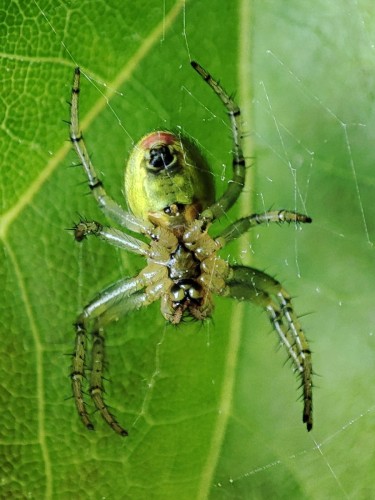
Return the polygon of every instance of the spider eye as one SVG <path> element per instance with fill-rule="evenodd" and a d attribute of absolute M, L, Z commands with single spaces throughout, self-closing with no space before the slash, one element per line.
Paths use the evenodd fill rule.
<path fill-rule="evenodd" d="M 148 165 L 149 169 L 155 171 L 159 171 L 163 169 L 171 166 L 176 160 L 176 156 L 173 154 L 171 152 L 167 145 L 163 144 L 163 145 L 156 147 L 150 149 L 149 153 L 150 157 Z"/>

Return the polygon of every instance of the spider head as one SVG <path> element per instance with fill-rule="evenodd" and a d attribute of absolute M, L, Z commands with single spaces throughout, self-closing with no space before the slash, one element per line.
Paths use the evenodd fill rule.
<path fill-rule="evenodd" d="M 181 138 L 170 132 L 158 131 L 147 135 L 138 142 L 131 153 L 126 169 L 125 178 L 125 192 L 129 207 L 134 214 L 144 220 L 149 220 L 156 225 L 173 228 L 185 225 L 198 217 L 199 213 L 213 203 L 215 195 L 213 177 L 205 160 L 196 146 L 185 138 Z"/>

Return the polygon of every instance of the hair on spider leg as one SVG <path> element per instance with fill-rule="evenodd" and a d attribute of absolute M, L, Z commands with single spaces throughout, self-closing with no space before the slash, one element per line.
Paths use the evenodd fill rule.
<path fill-rule="evenodd" d="M 63 356 L 74 357 L 75 355 L 75 353 L 73 352 L 67 352 L 62 354 Z M 70 374 L 69 375 L 70 377 Z"/>
<path fill-rule="evenodd" d="M 73 222 L 73 227 L 68 228 L 64 228 L 65 231 L 74 232 L 76 231 L 77 224 Z"/>
<path fill-rule="evenodd" d="M 80 222 L 88 222 L 88 220 L 85 216 L 78 212 L 76 212 L 77 216 L 78 217 Z"/>
<path fill-rule="evenodd" d="M 74 232 L 74 234 L 77 230 L 77 227 L 81 224 L 85 224 L 89 222 L 85 217 L 78 213 L 77 212 L 78 219 L 79 217 L 79 222 L 75 222 L 75 221 L 72 222 L 73 226 L 68 228 L 65 228 L 66 231 Z M 82 239 L 83 239 L 86 237 L 84 236 Z M 77 240 L 80 241 L 82 240 Z"/>
<path fill-rule="evenodd" d="M 303 313 L 296 315 L 296 316 L 298 320 L 301 318 L 303 318 L 309 316 L 316 313 L 314 312 L 316 311 L 310 311 L 308 312 Z M 298 296 L 293 296 L 295 295 L 291 296 L 291 300 L 293 300 Z"/>
<path fill-rule="evenodd" d="M 293 364 L 293 360 L 291 355 L 290 353 L 286 353 L 286 359 L 284 360 L 283 367 L 284 365 L 285 367 L 290 360 L 292 365 Z M 298 367 L 294 366 L 292 366 L 294 374 L 295 373 L 299 373 L 299 371 Z M 292 343 L 291 346 L 292 347 L 298 346 L 297 342 L 296 341 Z M 280 349 L 278 348 L 282 346 L 282 342 L 280 341 L 277 351 Z M 311 351 L 309 351 L 309 354 L 311 354 Z M 307 353 L 307 352 L 308 351 L 304 352 Z"/>
<path fill-rule="evenodd" d="M 111 378 L 105 377 L 103 374 L 102 377 L 101 377 L 104 382 L 111 384 L 113 383 L 113 380 Z M 108 361 L 104 361 L 103 364 L 104 372 L 104 370 L 108 371 L 108 365 L 109 367 Z M 103 386 L 103 392 L 106 392 L 105 388 Z"/>
<path fill-rule="evenodd" d="M 64 397 L 63 400 L 63 401 L 67 401 L 71 399 L 74 399 L 74 395 L 72 393 L 72 395 Z"/>
<path fill-rule="evenodd" d="M 68 166 L 68 168 L 72 168 L 81 167 L 83 166 L 83 163 L 79 162 L 71 162 Z M 86 181 L 84 182 L 82 182 L 82 184 L 86 183 Z"/>
<path fill-rule="evenodd" d="M 102 384 L 101 389 L 102 394 L 108 394 L 106 389 L 104 385 L 103 386 Z M 90 386 L 88 390 L 87 392 L 86 390 L 86 394 L 89 395 L 92 389 L 96 389 L 98 387 L 92 387 Z M 106 377 L 101 376 L 102 381 L 104 381 L 107 383 L 111 383 L 111 380 L 104 378 Z M 86 372 L 92 372 L 93 370 L 93 368 L 89 367 L 91 368 L 87 368 Z M 87 376 L 86 379 L 88 380 Z"/>
<path fill-rule="evenodd" d="M 299 394 L 296 399 L 297 402 L 303 402 L 304 400 L 303 382 L 302 382 L 298 385 L 297 390 L 299 393 Z M 316 388 L 315 384 L 311 383 L 311 387 L 315 389 Z M 301 390 L 302 388 L 302 392 Z"/>
<path fill-rule="evenodd" d="M 108 410 L 109 415 L 111 416 L 114 422 L 118 424 L 118 421 L 116 417 L 112 411 L 113 411 L 113 407 L 106 402 L 105 405 Z M 92 412 L 91 414 L 93 415 L 98 413 L 99 412 L 100 414 L 100 409 L 96 407 L 94 407 Z M 125 430 L 123 431 L 127 433 L 123 435 L 128 435 L 127 431 Z M 103 393 L 106 391 L 102 390 Z M 85 404 L 87 404 L 86 402 Z"/>
<path fill-rule="evenodd" d="M 72 395 L 64 397 L 63 400 L 63 401 L 67 401 L 75 398 L 73 394 Z M 82 389 L 82 394 L 88 398 L 90 397 L 88 392 Z M 86 400 L 83 400 L 83 404 L 87 407 L 90 407 Z"/>
<path fill-rule="evenodd" d="M 237 90 L 235 90 L 228 94 L 229 97 L 232 101 L 237 102 L 236 96 L 237 94 Z M 220 84 L 220 81 L 217 82 Z M 222 88 L 224 88 L 223 86 Z"/>
<path fill-rule="evenodd" d="M 92 196 L 92 190 L 98 186 L 103 186 L 103 182 L 99 180 L 97 184 L 94 186 L 89 186 L 90 190 L 84 193 L 84 196 Z M 83 186 L 87 187 L 87 181 L 81 181 L 76 183 L 76 186 Z M 73 164 L 68 167 L 77 167 L 82 166 L 82 164 Z"/>

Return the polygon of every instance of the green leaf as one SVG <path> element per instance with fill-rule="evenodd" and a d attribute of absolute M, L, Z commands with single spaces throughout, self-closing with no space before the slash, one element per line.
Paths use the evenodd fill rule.
<path fill-rule="evenodd" d="M 372 43 L 375 33 L 370 1 L 315 3 L 240 0 L 236 2 L 179 1 L 56 3 L 44 2 L 10 2 L 4 10 L 1 27 L 2 118 L 0 131 L 1 183 L 1 358 L 0 481 L 2 498 L 127 498 L 131 499 L 254 498 L 370 498 L 372 493 L 374 392 L 372 378 L 374 362 L 374 319 L 373 310 L 374 242 L 373 109 L 374 68 Z M 190 68 L 189 59 L 196 59 L 236 95 L 243 111 L 246 149 L 249 165 L 249 181 L 238 205 L 221 225 L 254 211 L 281 207 L 311 214 L 314 224 L 302 228 L 265 226 L 222 252 L 230 261 L 251 264 L 276 276 L 293 296 L 295 306 L 312 345 L 315 371 L 315 427 L 309 435 L 301 422 L 302 404 L 297 400 L 296 383 L 283 351 L 276 352 L 277 341 L 264 313 L 252 306 L 218 298 L 213 320 L 204 324 L 165 325 L 157 304 L 126 317 L 106 330 L 107 347 L 106 400 L 130 436 L 122 440 L 94 413 L 95 432 L 88 432 L 79 421 L 71 395 L 69 376 L 74 337 L 72 323 L 83 306 L 106 285 L 123 276 L 133 276 L 144 264 L 143 260 L 90 239 L 79 246 L 67 230 L 81 215 L 104 222 L 104 217 L 89 194 L 81 168 L 71 168 L 76 159 L 67 140 L 68 104 L 74 66 L 82 68 L 81 120 L 89 152 L 106 188 L 118 202 L 122 202 L 123 167 L 132 144 L 151 129 L 178 129 L 197 140 L 213 169 L 219 193 L 230 177 L 230 127 L 219 101 Z"/>

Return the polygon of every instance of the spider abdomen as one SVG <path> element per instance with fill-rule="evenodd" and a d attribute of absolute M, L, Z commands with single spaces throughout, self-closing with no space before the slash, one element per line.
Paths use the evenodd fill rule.
<path fill-rule="evenodd" d="M 134 215 L 144 220 L 150 220 L 158 225 L 167 227 L 176 224 L 174 218 L 177 217 L 178 225 L 180 216 L 184 215 L 183 219 L 190 222 L 198 217 L 199 213 L 212 204 L 215 198 L 215 193 L 213 177 L 206 161 L 195 144 L 187 139 L 166 131 L 156 131 L 144 136 L 134 147 L 127 164 L 125 176 L 125 193 L 130 208 Z M 194 210 L 188 209 L 195 206 Z"/>

